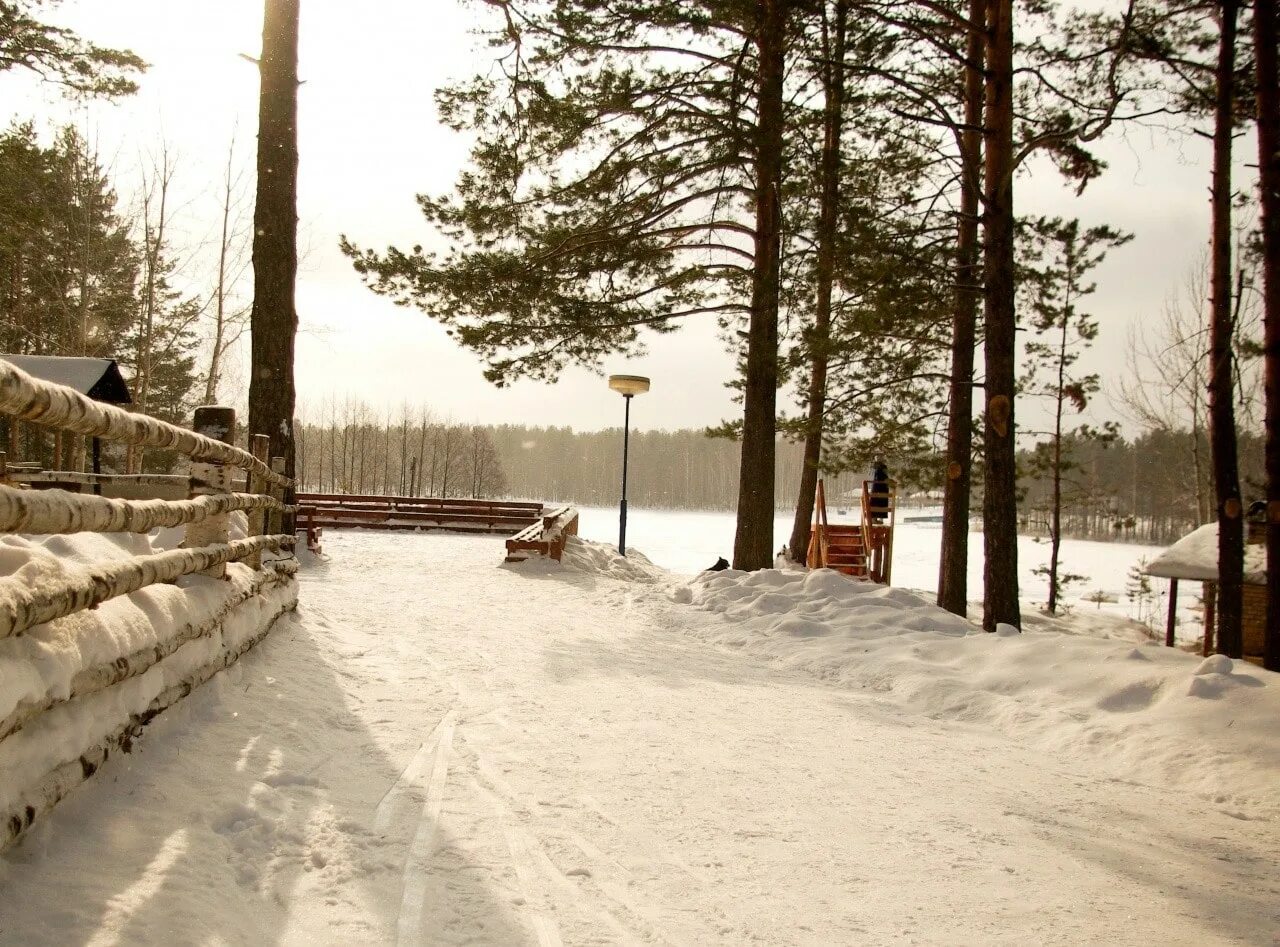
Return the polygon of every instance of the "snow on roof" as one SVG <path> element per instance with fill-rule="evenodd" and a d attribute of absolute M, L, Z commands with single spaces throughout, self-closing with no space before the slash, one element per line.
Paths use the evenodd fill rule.
<path fill-rule="evenodd" d="M 1216 521 L 1201 526 L 1172 545 L 1148 564 L 1145 570 L 1147 574 L 1160 577 L 1217 582 L 1218 578 L 1218 529 Z M 1251 584 L 1265 584 L 1265 547 L 1261 545 L 1245 545 L 1244 560 L 1244 582 Z"/>
<path fill-rule="evenodd" d="M 86 396 L 102 402 L 113 404 L 132 404 L 132 398 L 115 361 L 104 358 L 0 354 L 0 358 L 9 362 L 32 377 L 71 388 Z"/>

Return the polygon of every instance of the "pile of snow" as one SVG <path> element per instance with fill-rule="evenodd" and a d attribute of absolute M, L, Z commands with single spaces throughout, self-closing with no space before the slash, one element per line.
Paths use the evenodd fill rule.
<path fill-rule="evenodd" d="M 656 566 L 641 552 L 630 548 L 626 557 L 619 555 L 616 547 L 571 536 L 566 541 L 561 563 L 566 568 L 580 573 L 649 584 L 666 581 L 670 578 L 666 571 Z"/>
<path fill-rule="evenodd" d="M 631 548 L 626 557 L 619 555 L 616 546 L 585 540 L 577 536 L 568 536 L 560 562 L 535 556 L 505 565 L 525 572 L 534 571 L 552 572 L 565 571 L 578 574 L 607 577 L 624 581 L 651 584 L 670 581 L 671 575 L 654 564 L 643 554 Z"/>
<path fill-rule="evenodd" d="M 1034 742 L 1060 758 L 1098 759 L 1120 776 L 1173 783 L 1211 800 L 1240 809 L 1280 814 L 1275 778 L 1280 769 L 1280 740 L 1274 724 L 1280 717 L 1280 677 L 1222 657 L 1202 659 L 1178 650 L 1044 630 L 987 635 L 969 621 L 944 611 L 913 592 L 850 579 L 827 569 L 802 573 L 765 570 L 749 573 L 731 570 L 703 575 L 668 589 L 669 600 L 690 605 L 724 620 L 687 624 L 689 633 L 846 687 L 869 691 L 914 713 L 991 728 Z"/>
<path fill-rule="evenodd" d="M 184 577 L 173 584 L 156 584 L 104 602 L 98 607 L 33 627 L 21 635 L 0 640 L 0 813 L 4 813 L 47 774 L 124 729 L 170 689 L 183 686 L 263 634 L 279 614 L 297 603 L 297 583 L 292 577 L 255 571 L 242 564 L 229 563 L 226 581 L 197 575 Z M 70 569 L 159 552 L 147 535 L 82 533 L 64 536 L 35 537 L 12 535 L 0 536 L 0 576 L 18 576 L 56 588 Z M 156 537 L 161 547 L 173 538 L 168 530 Z"/>

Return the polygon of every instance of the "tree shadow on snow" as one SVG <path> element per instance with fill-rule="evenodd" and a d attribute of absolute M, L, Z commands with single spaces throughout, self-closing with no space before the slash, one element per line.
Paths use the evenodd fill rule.
<path fill-rule="evenodd" d="M 489 869 L 465 864 L 466 848 L 452 845 L 447 802 L 433 834 L 424 810 L 431 767 L 426 738 L 449 707 L 449 695 L 425 692 L 420 682 L 390 681 L 377 700 L 366 700 L 341 679 L 360 654 L 343 652 L 344 639 L 316 631 L 303 582 L 304 619 L 286 615 L 254 650 L 151 723 L 131 754 L 114 757 L 0 860 L 0 944 L 141 943 L 259 944 L 309 939 L 317 943 L 387 943 L 406 933 L 423 942 L 523 943 L 535 939 Z M 380 749 L 369 726 L 382 700 L 391 714 L 410 708 L 422 721 L 423 747 L 407 746 L 393 758 Z"/>

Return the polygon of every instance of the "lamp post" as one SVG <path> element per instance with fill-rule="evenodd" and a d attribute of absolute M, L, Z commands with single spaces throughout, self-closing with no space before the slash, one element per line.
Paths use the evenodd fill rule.
<path fill-rule="evenodd" d="M 629 417 L 630 401 L 635 395 L 647 392 L 650 387 L 650 381 L 647 377 L 632 375 L 610 375 L 608 382 L 611 389 L 623 395 L 625 403 L 624 426 L 624 444 L 622 474 L 622 487 L 620 511 L 619 554 L 626 557 L 627 482 L 629 443 Z"/>

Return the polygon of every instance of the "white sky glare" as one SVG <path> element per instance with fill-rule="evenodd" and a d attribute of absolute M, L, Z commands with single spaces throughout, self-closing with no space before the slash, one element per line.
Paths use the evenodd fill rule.
<path fill-rule="evenodd" d="M 440 0 L 369 0 L 357 5 L 303 0 L 300 44 L 299 165 L 300 267 L 298 289 L 297 381 L 301 414 L 314 416 L 329 398 L 359 397 L 377 410 L 424 405 L 461 422 L 552 424 L 587 430 L 620 425 L 622 406 L 597 374 L 569 369 L 555 386 L 522 382 L 500 391 L 483 380 L 481 362 L 417 310 L 400 308 L 367 290 L 338 248 L 339 233 L 374 249 L 429 240 L 413 195 L 448 191 L 466 158 L 466 141 L 438 123 L 433 98 L 436 89 L 485 69 L 492 55 L 468 31 L 493 13 L 485 4 Z M 69 120 L 90 129 L 126 201 L 137 169 L 164 139 L 180 158 L 175 188 L 185 199 L 178 227 L 194 244 L 214 233 L 220 175 L 233 129 L 241 165 L 251 177 L 257 120 L 257 70 L 240 55 L 257 56 L 261 45 L 262 0 L 225 0 L 216 4 L 147 0 L 66 0 L 52 15 L 96 43 L 131 48 L 151 64 L 137 97 L 70 108 L 55 93 L 8 73 L 0 87 L 0 113 L 52 123 Z M 1103 146 L 1112 168 L 1078 200 L 1048 170 L 1019 180 L 1019 213 L 1040 212 L 1079 216 L 1085 224 L 1110 223 L 1137 235 L 1099 269 L 1093 306 L 1103 332 L 1087 361 L 1105 375 L 1121 371 L 1128 325 L 1155 315 L 1203 254 L 1207 235 L 1207 171 L 1202 144 L 1135 129 Z M 651 337 L 647 357 L 606 361 L 603 370 L 651 375 L 653 390 L 633 406 L 633 421 L 641 428 L 700 427 L 740 414 L 724 385 L 734 369 L 708 318 L 667 337 Z"/>

